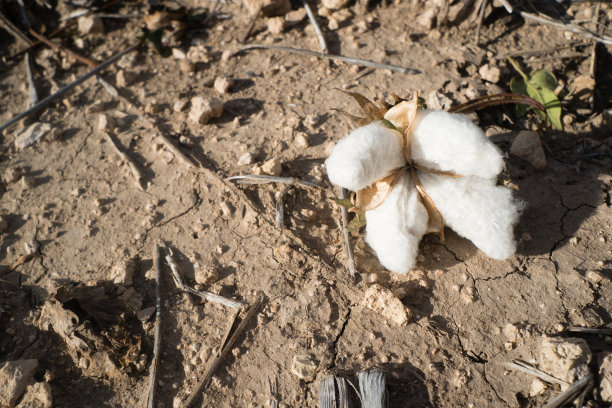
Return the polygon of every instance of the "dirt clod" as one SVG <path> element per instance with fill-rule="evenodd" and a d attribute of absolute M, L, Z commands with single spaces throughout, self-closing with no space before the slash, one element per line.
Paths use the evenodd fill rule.
<path fill-rule="evenodd" d="M 406 308 L 398 298 L 394 296 L 392 292 L 378 284 L 374 284 L 365 292 L 361 303 L 366 307 L 381 315 L 396 325 L 401 326 L 407 325 L 412 319 L 412 314 L 410 310 Z"/>
<path fill-rule="evenodd" d="M 18 399 L 24 391 L 31 380 L 38 365 L 38 361 L 34 359 L 25 360 L 7 361 L 0 365 L 0 383 L 2 386 L 2 391 L 0 394 L 0 406 L 5 407 L 13 407 Z"/>
<path fill-rule="evenodd" d="M 543 371 L 555 377 L 571 384 L 575 381 L 585 376 L 590 372 L 588 366 L 591 359 L 591 353 L 589 347 L 584 339 L 572 338 L 560 339 L 562 338 L 548 338 L 544 337 L 541 342 L 539 361 L 539 368 Z M 560 387 L 564 390 L 567 389 L 568 385 Z"/>
<path fill-rule="evenodd" d="M 317 373 L 318 364 L 314 357 L 310 354 L 301 354 L 293 356 L 293 360 L 291 368 L 292 373 L 297 376 L 297 377 L 306 381 L 313 381 Z"/>
<path fill-rule="evenodd" d="M 527 161 L 537 169 L 541 170 L 547 167 L 547 162 L 546 157 L 541 143 L 539 134 L 534 131 L 520 131 L 515 137 L 510 149 L 511 153 Z"/>
<path fill-rule="evenodd" d="M 198 96 L 191 100 L 191 109 L 189 115 L 189 120 L 196 123 L 203 124 L 207 123 L 210 119 L 220 117 L 223 110 L 223 102 L 216 98 L 206 98 Z"/>

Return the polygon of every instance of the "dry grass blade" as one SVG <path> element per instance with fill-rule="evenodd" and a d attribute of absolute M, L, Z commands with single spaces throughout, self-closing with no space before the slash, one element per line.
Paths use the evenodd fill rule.
<path fill-rule="evenodd" d="M 23 118 L 27 117 L 43 108 L 56 99 L 106 68 L 116 62 L 122 57 L 137 48 L 140 44 L 139 43 L 131 46 L 107 60 L 69 84 L 63 87 L 53 94 L 48 96 L 30 108 L 1 125 L 0 126 L 0 131 L 5 129 L 16 123 Z"/>
<path fill-rule="evenodd" d="M 526 95 L 511 93 L 503 93 L 501 94 L 487 95 L 480 97 L 474 99 L 459 105 L 454 106 L 447 110 L 451 113 L 470 113 L 486 107 L 502 105 L 503 104 L 522 104 L 535 107 L 536 108 L 545 111 L 546 107 L 534 99 Z"/>
<path fill-rule="evenodd" d="M 575 326 L 574 326 L 567 328 L 567 332 L 581 333 L 594 334 L 608 336 L 612 336 L 612 328 L 610 327 L 606 327 L 594 328 Z"/>
<path fill-rule="evenodd" d="M 588 375 L 579 380 L 575 382 L 565 391 L 558 395 L 546 404 L 544 408 L 559 408 L 569 403 L 578 398 L 581 393 L 583 395 L 591 389 L 594 385 L 593 375 L 590 372 Z M 582 408 L 582 404 L 581 402 L 577 408 Z"/>
<path fill-rule="evenodd" d="M 300 185 L 308 187 L 323 188 L 323 187 L 315 183 L 295 178 L 289 177 L 283 177 L 263 175 L 250 174 L 248 175 L 243 175 L 233 176 L 226 179 L 228 181 L 236 182 L 238 184 L 243 184 L 252 185 L 273 183 L 290 184 L 295 186 Z"/>
<path fill-rule="evenodd" d="M 350 276 L 354 278 L 356 273 L 356 269 L 355 262 L 354 253 L 348 229 L 347 230 L 348 222 L 348 210 L 345 206 L 340 206 L 341 214 L 341 218 L 343 234 L 345 248 L 347 256 L 348 269 Z M 342 200 L 347 198 L 347 190 L 341 187 L 339 193 L 339 198 Z"/>
<path fill-rule="evenodd" d="M 254 303 L 249 308 L 245 316 L 227 342 L 227 343 L 222 346 L 219 353 L 213 360 L 207 369 L 202 379 L 183 406 L 183 408 L 188 408 L 192 406 L 203 391 L 214 374 L 216 370 L 220 365 L 227 354 L 232 348 L 235 343 L 248 324 L 253 318 L 257 312 L 263 301 L 263 296 L 260 295 Z"/>
<path fill-rule="evenodd" d="M 161 338 L 162 299 L 161 298 L 161 264 L 160 260 L 161 256 L 160 252 L 161 250 L 160 246 L 156 244 L 154 251 L 154 264 L 156 276 L 156 322 L 154 343 L 153 358 L 150 368 L 149 379 L 149 383 L 147 404 L 147 408 L 153 408 L 155 403 L 156 395 L 156 388 L 158 372 L 158 368 L 160 360 Z"/>
<path fill-rule="evenodd" d="M 323 59 L 327 59 L 340 61 L 351 64 L 381 69 L 385 69 L 406 74 L 419 74 L 422 72 L 416 69 L 403 67 L 394 65 L 384 64 L 368 60 L 332 54 L 327 54 L 314 51 L 283 46 L 260 44 L 250 44 L 238 48 L 234 50 L 234 54 L 241 52 L 259 49 L 263 49 L 279 51 L 301 55 L 313 56 Z"/>
<path fill-rule="evenodd" d="M 387 381 L 386 372 L 378 369 L 361 371 L 358 375 L 359 387 L 362 400 L 363 408 L 389 408 L 389 401 L 387 389 Z"/>
<path fill-rule="evenodd" d="M 520 359 L 516 359 L 511 362 L 507 362 L 506 366 L 516 369 L 530 375 L 532 375 L 548 383 L 555 384 L 564 385 L 568 385 L 568 383 L 562 380 L 560 380 L 538 369 L 532 365 Z"/>
<path fill-rule="evenodd" d="M 320 48 L 322 53 L 327 54 L 328 50 L 327 44 L 325 38 L 321 29 L 312 10 L 308 4 L 306 0 L 303 0 L 303 5 L 308 17 L 311 24 L 312 24 L 319 42 Z"/>
<path fill-rule="evenodd" d="M 240 308 L 245 305 L 243 302 L 232 300 L 208 291 L 198 291 L 186 285 L 183 281 L 179 268 L 172 255 L 172 251 L 168 249 L 170 253 L 165 257 L 166 263 L 170 266 L 173 278 L 178 288 L 193 295 L 200 297 L 206 300 L 218 303 L 236 309 Z"/>

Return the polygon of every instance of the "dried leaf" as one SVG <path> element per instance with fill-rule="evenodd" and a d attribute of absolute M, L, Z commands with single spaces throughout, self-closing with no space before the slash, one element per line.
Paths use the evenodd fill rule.
<path fill-rule="evenodd" d="M 353 207 L 354 206 L 353 202 L 349 199 L 343 199 L 335 198 L 335 197 L 331 199 L 333 200 L 339 205 L 345 207 L 349 209 Z"/>
<path fill-rule="evenodd" d="M 384 118 L 392 123 L 398 130 L 404 134 L 409 130 L 415 120 L 418 108 L 418 97 L 416 93 L 411 101 L 402 101 L 391 108 L 385 113 Z"/>
<path fill-rule="evenodd" d="M 355 216 L 349 223 L 347 226 L 347 230 L 350 231 L 356 231 L 360 229 L 364 226 L 366 225 L 366 220 L 365 213 L 363 212 L 357 212 Z"/>
<path fill-rule="evenodd" d="M 356 192 L 354 195 L 354 200 L 355 208 L 350 211 L 368 211 L 376 208 L 381 205 L 392 190 L 399 177 L 399 175 L 403 173 L 402 169 L 398 169 L 387 176 L 377 181 L 372 185 Z"/>

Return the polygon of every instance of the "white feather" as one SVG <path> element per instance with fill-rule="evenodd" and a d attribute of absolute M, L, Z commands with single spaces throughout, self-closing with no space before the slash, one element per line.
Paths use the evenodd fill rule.
<path fill-rule="evenodd" d="M 494 179 L 488 179 L 477 177 L 452 178 L 447 176 L 440 176 L 418 171 L 418 176 L 425 190 L 443 216 L 445 224 L 451 228 L 460 235 L 470 240 L 487 255 L 495 259 L 503 260 L 514 254 L 516 248 L 513 229 L 518 220 L 519 212 L 510 189 L 500 186 L 496 186 Z"/>
<path fill-rule="evenodd" d="M 399 132 L 385 127 L 379 122 L 373 122 L 351 132 L 348 136 L 340 140 L 325 163 L 330 181 L 335 184 L 353 191 L 361 190 L 387 175 L 392 170 L 405 165 L 405 159 L 402 154 L 400 142 L 401 136 Z"/>
<path fill-rule="evenodd" d="M 427 230 L 428 222 L 428 216 L 427 211 L 421 202 L 417 192 L 408 173 L 405 173 L 383 203 L 375 209 L 366 212 L 367 223 L 365 240 L 376 253 L 382 265 L 394 272 L 404 274 L 410 271 L 415 265 L 420 240 Z"/>
<path fill-rule="evenodd" d="M 502 156 L 495 145 L 489 141 L 484 133 L 465 116 L 436 110 L 418 111 L 413 131 L 410 150 L 412 159 L 416 163 L 429 168 L 446 171 L 451 171 L 466 176 L 494 177 L 503 170 L 504 164 Z"/>

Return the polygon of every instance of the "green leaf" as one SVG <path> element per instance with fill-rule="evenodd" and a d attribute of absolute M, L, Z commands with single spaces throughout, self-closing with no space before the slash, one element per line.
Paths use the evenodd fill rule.
<path fill-rule="evenodd" d="M 355 216 L 349 223 L 347 226 L 347 230 L 350 231 L 356 231 L 366 225 L 366 220 L 365 213 L 363 212 L 357 212 Z"/>
<path fill-rule="evenodd" d="M 337 204 L 347 208 L 349 209 L 354 207 L 353 203 L 348 199 L 343 199 L 335 198 L 336 197 L 332 198 Z"/>
<path fill-rule="evenodd" d="M 529 81 L 529 77 L 521 70 L 519 66 L 514 59 L 508 56 L 507 57 L 507 58 L 511 64 L 512 64 L 515 69 L 523 78 L 525 82 Z"/>
<path fill-rule="evenodd" d="M 528 95 L 536 100 L 546 106 L 540 90 L 530 83 L 528 82 L 526 85 Z M 544 111 L 537 109 L 534 110 L 536 111 L 542 120 L 546 120 L 546 114 Z"/>
<path fill-rule="evenodd" d="M 529 81 L 533 85 L 540 89 L 545 88 L 549 89 L 553 91 L 557 88 L 558 84 L 557 80 L 552 73 L 546 70 L 542 69 L 533 73 Z"/>
<path fill-rule="evenodd" d="M 559 98 L 555 95 L 553 91 L 548 88 L 544 88 L 540 91 L 542 95 L 543 102 L 546 107 L 546 111 L 548 118 L 554 127 L 559 130 L 563 130 L 563 127 L 561 119 L 562 109 L 561 104 Z"/>
<path fill-rule="evenodd" d="M 523 94 L 524 95 L 528 95 L 526 85 L 524 81 L 513 77 L 510 82 L 510 88 L 513 93 Z M 517 115 L 520 117 L 526 114 L 529 106 L 518 104 L 517 103 L 516 108 Z"/>
<path fill-rule="evenodd" d="M 385 119 L 381 119 L 381 124 L 385 127 L 393 130 L 397 130 L 397 129 L 389 120 Z"/>

